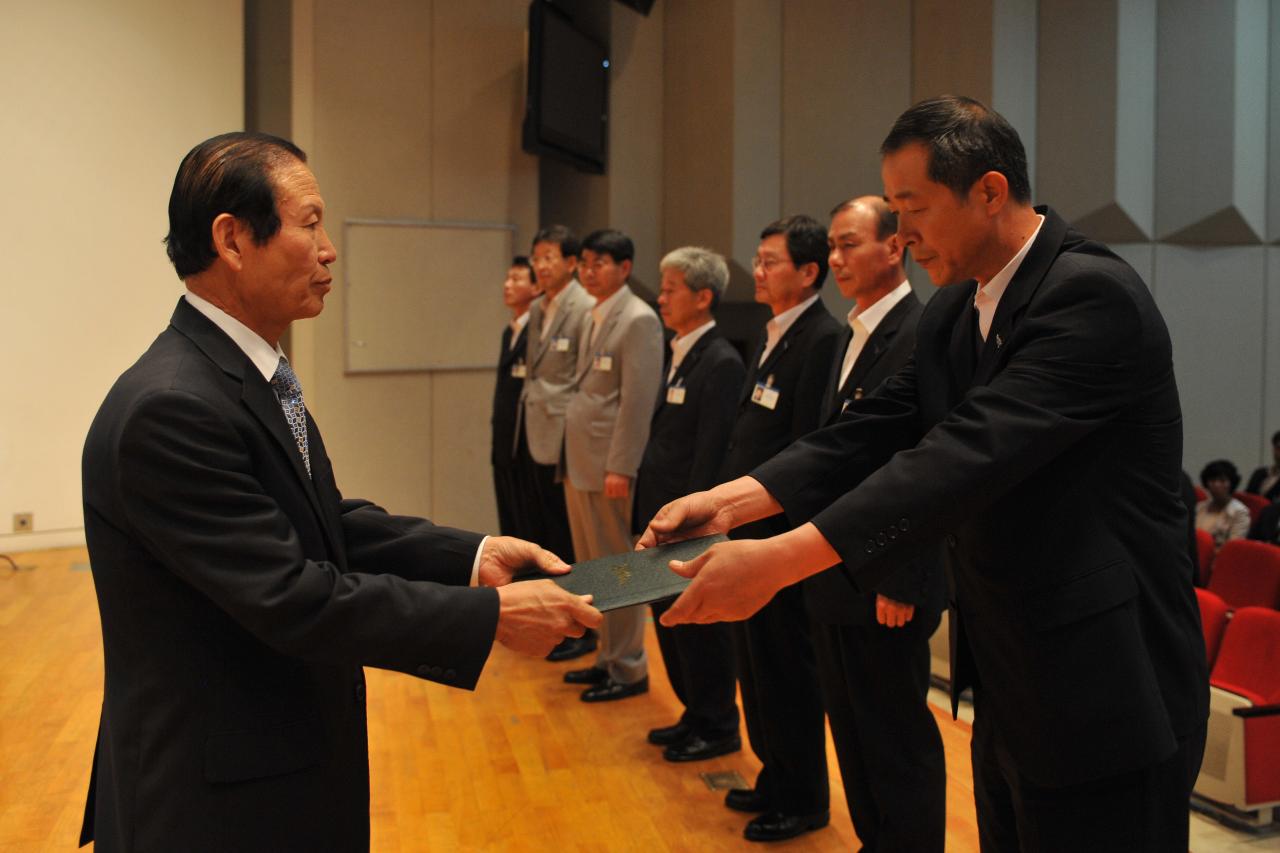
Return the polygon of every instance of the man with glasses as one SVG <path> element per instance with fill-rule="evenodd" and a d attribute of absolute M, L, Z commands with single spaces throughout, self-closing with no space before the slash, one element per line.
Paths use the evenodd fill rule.
<path fill-rule="evenodd" d="M 754 616 L 733 626 L 735 651 L 749 741 L 763 767 L 752 790 L 728 792 L 725 805 L 736 810 L 762 813 L 746 825 L 744 837 L 756 841 L 783 840 L 826 825 L 829 819 L 824 714 L 802 589 L 795 586 L 782 590 Z M 813 218 L 799 214 L 773 223 L 763 230 L 753 264 L 756 301 L 768 305 L 773 315 L 747 366 L 748 374 L 720 480 L 739 478 L 820 424 L 827 384 L 842 329 L 822 303 L 818 294 L 828 272 L 827 230 Z M 776 518 L 734 530 L 734 538 L 766 538 L 787 530 L 784 520 Z"/>

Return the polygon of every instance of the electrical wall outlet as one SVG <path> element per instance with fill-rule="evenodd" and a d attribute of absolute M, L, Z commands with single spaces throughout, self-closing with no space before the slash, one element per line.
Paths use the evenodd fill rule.
<path fill-rule="evenodd" d="M 22 512 L 20 513 L 15 513 L 13 517 L 13 532 L 18 533 L 32 532 L 34 528 L 33 512 Z"/>

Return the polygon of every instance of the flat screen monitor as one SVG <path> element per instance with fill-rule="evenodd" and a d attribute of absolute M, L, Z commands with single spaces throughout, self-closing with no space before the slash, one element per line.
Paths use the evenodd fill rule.
<path fill-rule="evenodd" d="M 592 173 L 605 173 L 607 151 L 608 89 L 609 62 L 606 48 L 577 28 L 566 14 L 545 0 L 535 0 L 530 4 L 529 25 L 528 85 L 522 139 L 524 151 L 557 157 Z"/>

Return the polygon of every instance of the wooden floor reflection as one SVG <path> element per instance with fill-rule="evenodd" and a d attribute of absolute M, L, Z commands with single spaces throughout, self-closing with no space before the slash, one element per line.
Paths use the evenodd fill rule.
<path fill-rule="evenodd" d="M 747 817 L 724 808 L 722 793 L 708 789 L 701 772 L 735 770 L 751 781 L 759 765 L 749 751 L 695 764 L 670 764 L 643 737 L 649 728 L 674 722 L 679 709 L 664 676 L 650 627 L 651 693 L 619 702 L 589 705 L 577 700 L 579 689 L 561 683 L 561 673 L 585 662 L 550 664 L 495 648 L 475 693 L 450 689 L 398 674 L 368 669 L 371 771 L 372 849 L 381 853 L 462 850 L 543 851 L 700 851 L 758 849 L 740 836 Z M 73 850 L 77 840 L 101 698 L 101 645 L 95 598 L 83 548 L 15 555 L 20 571 L 0 565 L 0 851 Z M 938 714 L 948 761 L 948 851 L 977 851 L 968 749 L 969 727 Z M 842 796 L 834 754 L 829 752 L 832 792 L 832 825 L 781 846 L 792 851 L 847 851 L 858 847 Z"/>

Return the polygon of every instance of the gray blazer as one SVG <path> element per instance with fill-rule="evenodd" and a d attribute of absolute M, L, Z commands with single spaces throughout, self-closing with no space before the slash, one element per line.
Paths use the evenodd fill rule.
<path fill-rule="evenodd" d="M 578 368 L 579 383 L 569 402 L 565 422 L 565 460 L 567 480 L 579 491 L 603 491 L 605 471 L 635 477 L 649 436 L 653 407 L 662 380 L 663 338 L 661 323 L 651 308 L 624 286 L 616 303 L 610 308 L 593 346 L 587 346 L 591 328 L 590 313 L 584 318 Z M 597 360 L 597 356 L 609 358 L 608 370 Z"/>
<path fill-rule="evenodd" d="M 525 433 L 530 454 L 537 463 L 544 465 L 559 465 L 564 441 L 565 412 L 576 381 L 579 350 L 579 338 L 585 317 L 589 327 L 589 312 L 595 301 L 576 280 L 570 282 L 558 297 L 558 306 L 546 335 L 541 333 L 546 298 L 536 300 L 531 308 L 528 326 L 527 349 L 528 372 L 522 395 Z M 558 339 L 568 339 L 567 349 L 558 351 L 554 343 Z"/>

